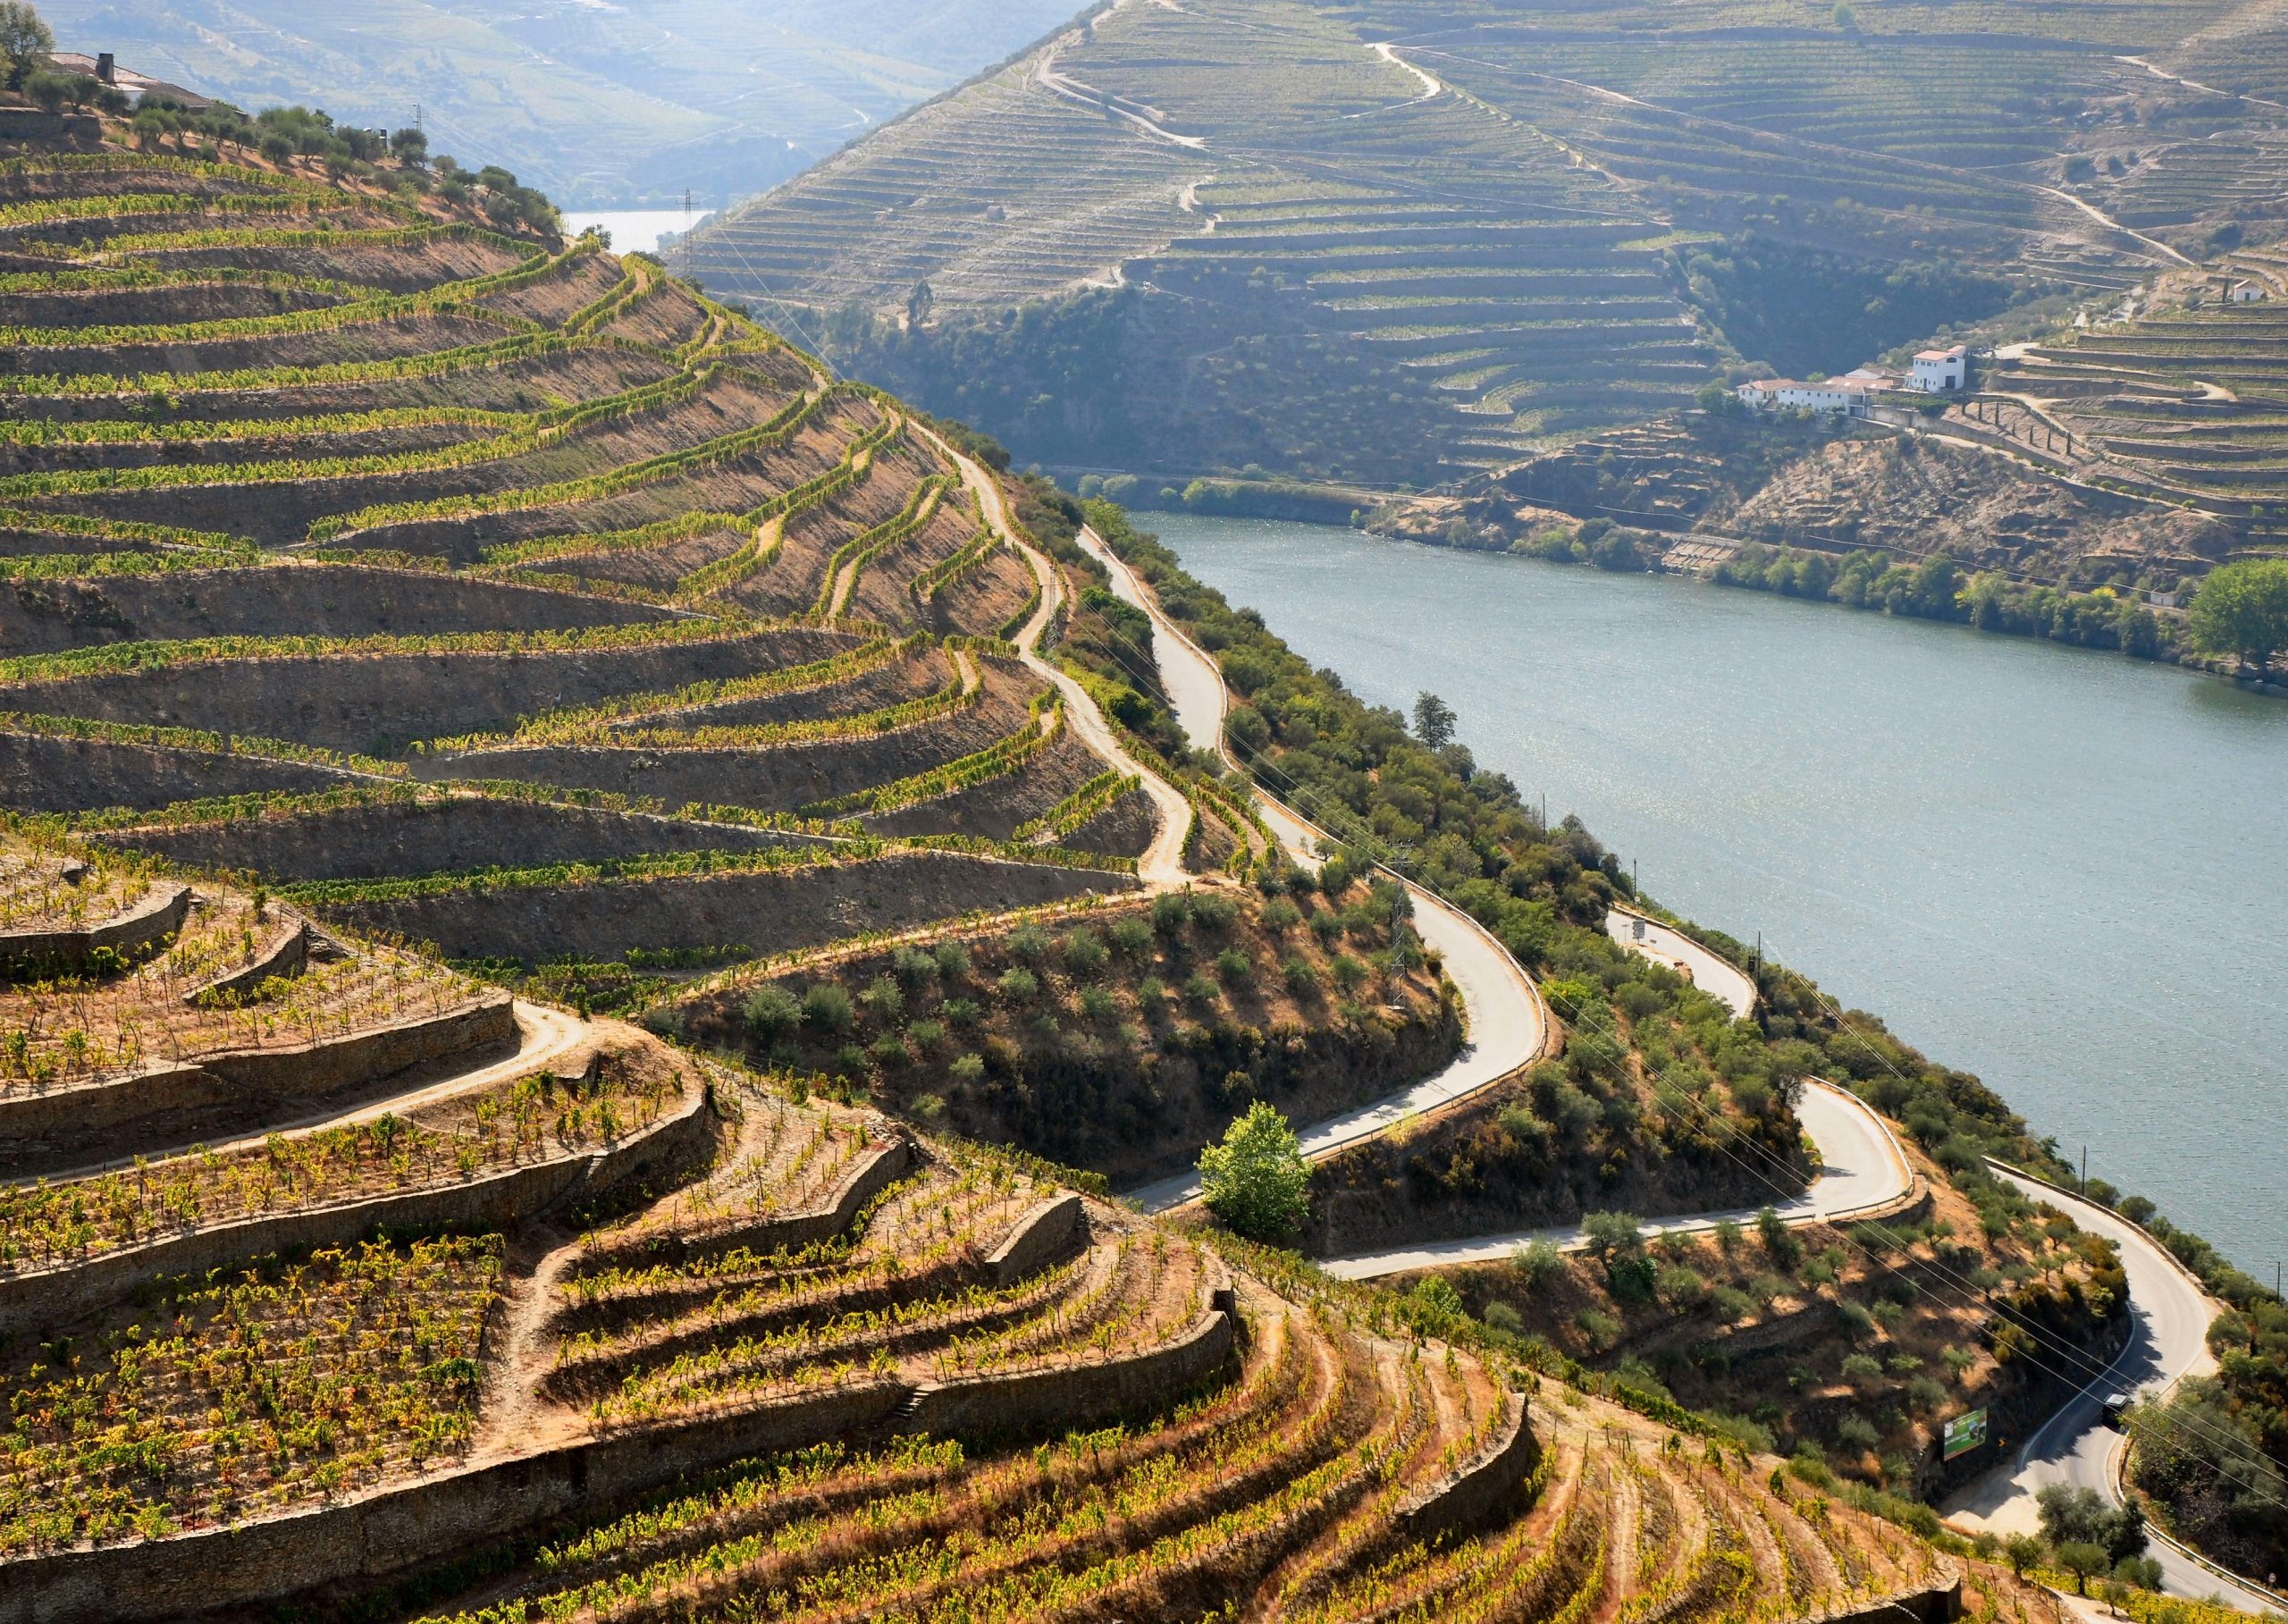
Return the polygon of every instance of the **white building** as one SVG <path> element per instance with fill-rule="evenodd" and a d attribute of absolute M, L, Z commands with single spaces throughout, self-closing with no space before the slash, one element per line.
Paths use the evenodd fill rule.
<path fill-rule="evenodd" d="M 1740 385 L 1736 392 L 1741 402 L 1755 410 L 1799 408 L 1817 413 L 1840 413 L 1854 416 L 1864 416 L 1874 391 L 1868 383 L 1846 378 L 1810 383 L 1788 380 L 1757 380 Z"/>
<path fill-rule="evenodd" d="M 2233 282 L 2229 290 L 2228 297 L 2231 303 L 2258 303 L 2266 298 L 2266 290 L 2257 283 L 2248 280 Z"/>
<path fill-rule="evenodd" d="M 1967 382 L 1968 358 L 1966 346 L 1956 344 L 1946 349 L 1927 349 L 1914 355 L 1908 387 L 1929 394 L 1963 390 Z"/>

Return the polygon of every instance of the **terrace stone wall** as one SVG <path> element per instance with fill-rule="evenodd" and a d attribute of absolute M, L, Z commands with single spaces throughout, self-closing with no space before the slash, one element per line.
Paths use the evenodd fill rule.
<path fill-rule="evenodd" d="M 189 888 L 180 885 L 162 885 L 119 914 L 93 926 L 67 930 L 0 932 L 0 963 L 46 965 L 74 969 L 85 966 L 96 952 L 107 948 L 122 955 L 132 954 L 179 931 L 193 899 Z"/>
<path fill-rule="evenodd" d="M 251 1603 L 377 1578 L 574 1512 L 595 1512 L 693 1473 L 768 1452 L 795 1449 L 888 1424 L 898 1430 L 980 1435 L 1075 1426 L 1154 1405 L 1214 1374 L 1231 1357 L 1238 1318 L 1232 1286 L 1218 1267 L 1203 1283 L 1201 1315 L 1175 1340 L 1100 1364 L 986 1376 L 918 1388 L 899 1382 L 848 1386 L 795 1401 L 705 1414 L 592 1439 L 532 1456 L 468 1465 L 402 1486 L 232 1528 L 111 1547 L 65 1551 L 0 1563 L 0 1624 L 125 1624 Z"/>
<path fill-rule="evenodd" d="M 1002 1243 L 988 1257 L 987 1265 L 997 1285 L 1005 1287 L 1030 1276 L 1084 1247 L 1089 1236 L 1086 1203 L 1077 1193 L 1066 1192 L 1039 1203 L 1022 1216 Z"/>
<path fill-rule="evenodd" d="M 636 1134 L 598 1154 L 527 1165 L 451 1185 L 270 1215 L 202 1228 L 85 1258 L 71 1265 L 0 1278 L 0 1334 L 60 1325 L 126 1295 L 138 1284 L 164 1275 L 195 1274 L 270 1252 L 349 1243 L 381 1228 L 504 1227 L 568 1200 L 598 1194 L 626 1180 L 692 1163 L 709 1152 L 715 1129 L 711 1098 L 704 1083 L 691 1078 L 682 1104 Z"/>
<path fill-rule="evenodd" d="M 56 1138 L 67 1141 L 164 1113 L 227 1105 L 243 1107 L 326 1096 L 363 1079 L 379 1079 L 416 1065 L 517 1038 L 511 996 L 501 992 L 447 1014 L 417 1016 L 342 1036 L 285 1048 L 223 1052 L 198 1061 L 98 1081 L 0 1098 L 0 1140 L 20 1141 Z"/>
<path fill-rule="evenodd" d="M 1425 1486 L 1399 1509 L 1394 1519 L 1407 1539 L 1428 1541 L 1440 1535 L 1459 1535 L 1493 1521 L 1507 1500 L 1533 1471 L 1540 1457 L 1540 1445 L 1531 1426 L 1525 1395 L 1509 1393 L 1509 1414 L 1485 1452 L 1439 1481 Z"/>

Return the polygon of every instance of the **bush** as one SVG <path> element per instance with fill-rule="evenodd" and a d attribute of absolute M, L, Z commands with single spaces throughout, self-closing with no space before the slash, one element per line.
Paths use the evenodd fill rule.
<path fill-rule="evenodd" d="M 1234 1233 L 1259 1241 L 1278 1241 L 1293 1235 L 1307 1214 L 1309 1173 L 1293 1131 L 1283 1115 L 1266 1103 L 1258 1102 L 1229 1126 L 1221 1142 L 1204 1149 L 1199 1160 L 1205 1205 Z"/>
<path fill-rule="evenodd" d="M 1735 1324 L 1748 1317 L 1754 1310 L 1754 1304 L 1746 1292 L 1729 1285 L 1719 1285 L 1709 1294 L 1708 1306 L 1721 1323 Z"/>
<path fill-rule="evenodd" d="M 965 997 L 945 999 L 939 1008 L 939 1017 L 949 1025 L 957 1028 L 973 1027 L 981 1019 L 982 1012 L 980 1006 L 973 1000 Z"/>
<path fill-rule="evenodd" d="M 1855 1415 L 1847 1415 L 1838 1423 L 1836 1431 L 1836 1441 L 1839 1446 L 1853 1453 L 1863 1453 L 1874 1448 L 1880 1441 L 1880 1434 L 1874 1426 L 1864 1418 Z"/>
<path fill-rule="evenodd" d="M 1038 924 L 1029 923 L 1013 931 L 1007 939 L 1007 948 L 1013 955 L 1026 963 L 1038 963 L 1046 958 L 1052 946 L 1048 933 Z"/>
<path fill-rule="evenodd" d="M 1059 945 L 1060 955 L 1067 971 L 1076 977 L 1091 978 L 1102 971 L 1110 955 L 1103 940 L 1094 931 L 1077 929 L 1064 937 Z"/>
<path fill-rule="evenodd" d="M 1575 1317 L 1576 1325 L 1597 1352 L 1606 1351 L 1618 1343 L 1623 1334 L 1624 1328 L 1619 1320 L 1599 1310 L 1589 1308 L 1579 1311 Z"/>
<path fill-rule="evenodd" d="M 982 1081 L 985 1071 L 984 1061 L 980 1056 L 974 1054 L 964 1054 L 953 1060 L 948 1068 L 948 1075 L 958 1083 L 972 1086 Z"/>
<path fill-rule="evenodd" d="M 1102 987 L 1089 986 L 1081 989 L 1078 1001 L 1082 1014 L 1089 1020 L 1099 1022 L 1109 1022 L 1118 1014 L 1118 1004 L 1113 994 Z"/>
<path fill-rule="evenodd" d="M 1029 970 L 1021 965 L 1011 967 L 999 977 L 997 985 L 1001 997 L 1010 1002 L 1026 1002 L 1036 997 L 1039 989 L 1038 978 Z"/>
<path fill-rule="evenodd" d="M 1563 1267 L 1563 1255 L 1554 1243 L 1545 1239 L 1536 1239 L 1518 1249 L 1511 1255 L 1511 1266 L 1524 1275 L 1529 1288 L 1536 1289 Z"/>
<path fill-rule="evenodd" d="M 1235 947 L 1220 953 L 1214 961 L 1216 976 L 1227 985 L 1240 987 L 1249 985 L 1253 979 L 1254 966 L 1252 959 L 1244 950 Z"/>
<path fill-rule="evenodd" d="M 876 978 L 859 997 L 878 1026 L 887 1026 L 898 1021 L 904 1013 L 905 1000 L 904 992 L 896 980 L 887 974 Z"/>
<path fill-rule="evenodd" d="M 811 987 L 803 997 L 802 1009 L 803 1022 L 820 1032 L 837 1034 L 847 1032 L 854 1022 L 855 1014 L 852 999 L 844 989 L 831 982 L 820 982 Z"/>
<path fill-rule="evenodd" d="M 1321 984 L 1321 975 L 1314 964 L 1300 956 L 1291 955 L 1282 961 L 1281 976 L 1291 993 L 1299 997 L 1306 997 L 1317 991 Z"/>
<path fill-rule="evenodd" d="M 1846 1357 L 1842 1363 L 1841 1372 L 1844 1378 L 1854 1384 L 1864 1386 L 1880 1380 L 1883 1373 L 1880 1361 L 1868 1355 L 1855 1353 Z"/>
<path fill-rule="evenodd" d="M 1482 1317 L 1483 1322 L 1489 1329 L 1514 1336 L 1523 1334 L 1524 1321 L 1516 1308 L 1507 1302 L 1496 1300 L 1486 1305 Z"/>
<path fill-rule="evenodd" d="M 772 1045 L 791 1036 L 802 1023 L 804 1014 L 803 1005 L 787 988 L 770 982 L 759 989 L 744 1002 L 741 1014 L 749 1031 L 761 1042 Z"/>
<path fill-rule="evenodd" d="M 1173 936 L 1182 932 L 1191 918 L 1191 900 L 1185 893 L 1170 892 L 1163 895 L 1156 899 L 1150 910 L 1150 929 L 1160 935 Z"/>
<path fill-rule="evenodd" d="M 1203 974 L 1195 972 L 1185 980 L 1182 989 L 1182 997 L 1187 1004 L 1202 1008 L 1212 1006 L 1220 997 L 1220 990 L 1216 981 Z"/>
<path fill-rule="evenodd" d="M 1141 958 L 1151 953 L 1153 947 L 1153 924 L 1141 917 L 1132 915 L 1115 921 L 1108 928 L 1106 934 L 1113 950 L 1128 958 Z"/>
<path fill-rule="evenodd" d="M 946 1030 L 939 1021 L 928 1019 L 917 1019 L 911 1023 L 907 1030 L 907 1038 L 916 1050 L 925 1055 L 931 1053 L 944 1042 Z"/>
<path fill-rule="evenodd" d="M 892 972 L 900 983 L 911 989 L 918 990 L 934 981 L 939 973 L 938 961 L 932 955 L 915 948 L 900 948 L 893 957 Z"/>
<path fill-rule="evenodd" d="M 949 981 L 966 975 L 972 968 L 972 956 L 966 946 L 957 941 L 945 941 L 936 947 L 933 956 L 940 975 Z"/>

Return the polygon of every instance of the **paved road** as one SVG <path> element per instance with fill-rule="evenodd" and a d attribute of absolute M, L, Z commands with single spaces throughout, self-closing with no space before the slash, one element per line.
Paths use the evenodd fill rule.
<path fill-rule="evenodd" d="M 2104 1423 L 2100 1404 L 2108 1393 L 2166 1388 L 2184 1376 L 2208 1373 L 2216 1367 L 2204 1339 L 2217 1306 L 2146 1232 L 2103 1207 L 1996 1165 L 1997 1174 L 2031 1197 L 2066 1213 L 2081 1229 L 2116 1241 L 2129 1280 L 2133 1329 L 2129 1343 L 2111 1367 L 2093 1374 L 2062 1356 L 2043 1356 L 2059 1374 L 2088 1377 L 2081 1392 L 2026 1440 L 2011 1460 L 1972 1485 L 1947 1508 L 1949 1520 L 1968 1528 L 2006 1533 L 2034 1530 L 2038 1524 L 2034 1496 L 2046 1485 L 2061 1482 L 2090 1487 L 2117 1504 L 2112 1458 L 2124 1439 Z M 2167 1591 L 2183 1596 L 2218 1593 L 2242 1609 L 2277 1614 L 2282 1611 L 2255 1593 L 2233 1585 L 2185 1552 L 2156 1538 L 2147 1552 L 2161 1562 Z"/>
<path fill-rule="evenodd" d="M 1746 973 L 1697 942 L 1661 923 L 1617 907 L 1607 913 L 1606 927 L 1610 936 L 1632 951 L 1683 971 L 1695 984 L 1728 1006 L 1737 1018 L 1752 1013 L 1758 995 L 1754 982 Z"/>
<path fill-rule="evenodd" d="M 1913 1173 L 1889 1129 L 1876 1114 L 1847 1091 L 1823 1082 L 1807 1081 L 1796 1114 L 1819 1151 L 1822 1170 L 1801 1193 L 1776 1197 L 1771 1205 L 1791 1226 L 1818 1223 L 1877 1207 L 1905 1194 L 1912 1182 Z M 1579 1250 L 1587 1243 L 1579 1225 L 1559 1225 L 1356 1255 L 1325 1262 L 1326 1272 L 1345 1279 L 1367 1279 L 1437 1266 L 1502 1261 L 1533 1241 L 1548 1241 L 1564 1250 Z M 1647 1220 L 1645 1233 L 1705 1233 L 1725 1217 L 1745 1224 L 1754 1223 L 1759 1208 Z"/>
<path fill-rule="evenodd" d="M 1511 1073 L 1540 1055 L 1552 1031 L 1546 1007 L 1527 976 L 1496 940 L 1471 918 L 1409 881 L 1416 929 L 1427 947 L 1440 955 L 1461 997 L 1468 1033 L 1465 1048 L 1446 1068 L 1407 1090 L 1299 1131 L 1305 1155 L 1316 1161 L 1372 1137 L 1411 1115 L 1459 1100 Z M 1107 567 L 1115 595 L 1148 611 L 1153 625 L 1151 654 L 1181 726 L 1198 747 L 1220 751 L 1226 694 L 1216 663 L 1169 622 L 1140 582 L 1092 530 L 1082 530 L 1081 543 Z M 1298 861 L 1314 863 L 1321 830 L 1268 796 L 1258 795 L 1258 804 L 1272 833 Z M 1125 1193 L 1128 1199 L 1148 1211 L 1161 1211 L 1198 1198 L 1198 1176 L 1184 1174 Z"/>

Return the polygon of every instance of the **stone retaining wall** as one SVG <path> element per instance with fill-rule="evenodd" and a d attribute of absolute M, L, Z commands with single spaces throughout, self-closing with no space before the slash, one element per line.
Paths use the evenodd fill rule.
<path fill-rule="evenodd" d="M 1443 1478 L 1416 1492 L 1396 1512 L 1395 1520 L 1407 1539 L 1427 1541 L 1440 1535 L 1455 1535 L 1473 1530 L 1493 1520 L 1503 1503 L 1533 1472 L 1541 1452 L 1531 1426 L 1525 1394 L 1507 1393 L 1510 1413 L 1488 1449 Z"/>
<path fill-rule="evenodd" d="M 163 1275 L 194 1274 L 273 1251 L 348 1243 L 380 1227 L 505 1226 L 565 1200 L 598 1193 L 626 1179 L 703 1156 L 711 1143 L 714 1120 L 705 1083 L 690 1079 L 682 1105 L 639 1133 L 599 1154 L 520 1166 L 447 1187 L 400 1193 L 224 1224 L 93 1257 L 72 1266 L 0 1278 L 0 1334 L 58 1325 L 127 1295 L 136 1285 Z"/>
<path fill-rule="evenodd" d="M 83 967 L 98 949 L 109 948 L 125 956 L 179 931 L 193 898 L 188 886 L 163 884 L 134 905 L 99 924 L 76 930 L 14 931 L 0 933 L 0 964 L 50 966 L 71 970 Z"/>
<path fill-rule="evenodd" d="M 735 1219 L 691 1235 L 670 1233 L 591 1248 L 580 1263 L 583 1273 L 630 1265 L 674 1264 L 745 1247 L 765 1257 L 782 1247 L 790 1251 L 843 1234 L 867 1203 L 910 1168 L 917 1158 L 913 1143 L 901 1133 L 876 1150 L 862 1156 L 822 1204 L 808 1210 L 754 1220 Z"/>
<path fill-rule="evenodd" d="M 222 1052 L 199 1060 L 104 1081 L 0 1098 L 0 1140 L 72 1140 L 161 1114 L 232 1104 L 254 1105 L 328 1095 L 362 1078 L 378 1079 L 407 1068 L 517 1037 L 512 997 L 502 992 L 443 1015 L 416 1017 L 337 1038 L 279 1048 Z"/>
<path fill-rule="evenodd" d="M 248 964 L 237 971 L 217 978 L 185 994 L 182 1002 L 194 1007 L 207 1000 L 216 1000 L 251 990 L 269 978 L 297 975 L 306 965 L 309 956 L 311 929 L 307 921 L 299 921 L 278 937 Z"/>
<path fill-rule="evenodd" d="M 1922 1589 L 1906 1592 L 1885 1600 L 1838 1609 L 1811 1616 L 1803 1624 L 1950 1624 L 1962 1615 L 1961 1575 L 1947 1567 L 1939 1578 Z"/>
<path fill-rule="evenodd" d="M 1150 1407 L 1203 1381 L 1226 1362 L 1235 1343 L 1238 1317 L 1232 1286 L 1219 1272 L 1210 1272 L 1203 1292 L 1201 1311 L 1188 1329 L 1168 1342 L 1102 1362 L 964 1378 L 918 1387 L 901 1412 L 896 1428 L 901 1432 L 990 1435 L 1013 1430 L 1079 1425 Z"/>
<path fill-rule="evenodd" d="M 1089 1233 L 1085 1201 L 1077 1193 L 1066 1192 L 1035 1205 L 1020 1218 L 1006 1238 L 986 1259 L 996 1286 L 1006 1288 L 1038 1273 L 1086 1246 Z"/>
<path fill-rule="evenodd" d="M 472 1465 L 354 1499 L 231 1529 L 0 1561 L 0 1624 L 124 1624 L 255 1603 L 374 1578 L 575 1512 L 604 1510 L 691 1473 L 710 1470 L 754 1454 L 800 1448 L 888 1424 L 897 1430 L 980 1435 L 1078 1426 L 1157 1404 L 1212 1375 L 1230 1359 L 1239 1318 L 1229 1279 L 1210 1258 L 1199 1317 L 1176 1340 L 1101 1364 L 979 1377 L 918 1388 L 899 1382 L 854 1386 L 742 1410 L 711 1412 L 505 1460 Z"/>

